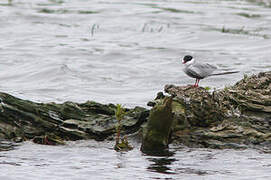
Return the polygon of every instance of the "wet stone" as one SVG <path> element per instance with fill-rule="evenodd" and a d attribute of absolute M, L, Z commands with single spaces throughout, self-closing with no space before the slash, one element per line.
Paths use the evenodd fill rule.
<path fill-rule="evenodd" d="M 181 144 L 190 147 L 225 148 L 254 147 L 258 147 L 270 148 L 271 136 L 271 72 L 263 72 L 256 75 L 246 76 L 234 85 L 220 90 L 209 91 L 207 88 L 186 86 L 165 85 L 165 93 L 159 92 L 154 100 L 149 105 L 153 106 L 151 111 L 141 107 L 137 107 L 130 109 L 125 109 L 126 114 L 123 120 L 123 134 L 138 133 L 144 125 L 142 150 L 147 150 L 158 149 L 163 150 L 167 149 L 169 143 Z M 115 135 L 117 122 L 115 115 L 116 106 L 113 104 L 102 104 L 92 101 L 88 101 L 84 103 L 66 102 L 61 104 L 51 103 L 37 103 L 20 99 L 5 93 L 0 93 L 1 106 L 0 111 L 0 138 L 19 142 L 22 140 L 32 140 L 37 143 L 50 145 L 59 144 L 67 140 L 92 139 L 101 141 L 107 139 L 112 139 L 112 135 Z"/>
<path fill-rule="evenodd" d="M 267 144 L 266 142 L 270 141 L 270 135 L 271 131 L 270 127 L 271 107 L 271 72 L 263 72 L 256 75 L 246 76 L 234 85 L 220 90 L 215 90 L 211 92 L 201 87 L 167 85 L 165 87 L 165 92 L 174 97 L 172 105 L 175 123 L 173 129 L 175 130 L 172 135 L 174 143 L 181 143 L 190 147 L 225 148 L 235 148 L 252 147 Z"/>
<path fill-rule="evenodd" d="M 4 127 L 0 131 L 0 137 L 4 139 L 22 139 L 24 140 L 33 139 L 34 142 L 49 145 L 62 144 L 62 141 L 67 140 L 92 139 L 103 140 L 115 133 L 115 127 L 117 122 L 114 114 L 116 106 L 112 104 L 105 105 L 92 101 L 88 101 L 84 103 L 66 102 L 62 104 L 50 103 L 37 103 L 20 99 L 5 93 L 0 93 L 1 104 L 0 119 L 0 127 Z M 148 110 L 140 107 L 136 107 L 132 109 L 126 109 L 127 113 L 123 121 L 123 125 L 124 133 L 132 133 L 137 131 L 146 120 L 148 115 Z"/>

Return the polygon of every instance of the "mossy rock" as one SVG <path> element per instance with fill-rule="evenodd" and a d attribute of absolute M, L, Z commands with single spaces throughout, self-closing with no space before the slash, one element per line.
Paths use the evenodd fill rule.
<path fill-rule="evenodd" d="M 21 137 L 24 139 L 31 139 L 36 138 L 35 142 L 40 137 L 46 136 L 48 134 L 59 137 L 61 141 L 66 140 L 92 139 L 103 140 L 115 133 L 115 127 L 117 122 L 114 114 L 116 106 L 112 104 L 105 105 L 92 101 L 88 101 L 84 103 L 65 102 L 61 104 L 51 103 L 37 103 L 17 98 L 5 93 L 0 93 L 0 128 L 1 126 L 0 134 L 0 138 L 12 140 L 17 137 Z M 135 132 L 139 129 L 142 123 L 146 122 L 148 115 L 148 110 L 144 108 L 136 107 L 132 109 L 124 109 L 128 112 L 123 121 L 123 133 L 127 134 Z"/>
<path fill-rule="evenodd" d="M 185 118 L 183 121 L 187 121 L 192 126 L 208 127 L 214 123 L 220 122 L 225 116 L 225 112 L 226 110 L 205 88 L 200 87 L 196 88 L 189 86 L 178 86 L 168 85 L 164 87 L 166 92 L 174 96 L 175 96 L 173 106 L 174 113 Z"/>
<path fill-rule="evenodd" d="M 271 149 L 271 72 L 264 72 L 257 75 L 246 76 L 233 86 L 218 90 L 210 91 L 205 88 L 199 87 L 166 85 L 164 91 L 174 97 L 172 105 L 172 112 L 174 113 L 173 124 L 173 143 L 186 145 L 190 147 L 225 148 L 237 148 L 266 146 Z M 152 105 L 157 104 L 162 101 L 165 97 L 160 94 L 159 97 L 152 101 Z"/>
<path fill-rule="evenodd" d="M 143 141 L 141 147 L 141 151 L 148 154 L 156 154 L 164 151 L 168 148 L 170 132 L 171 132 L 171 126 L 173 121 L 172 104 L 172 97 L 166 97 L 162 103 L 161 104 L 157 104 L 150 112 L 150 114 L 146 128 L 144 130 L 143 137 Z"/>

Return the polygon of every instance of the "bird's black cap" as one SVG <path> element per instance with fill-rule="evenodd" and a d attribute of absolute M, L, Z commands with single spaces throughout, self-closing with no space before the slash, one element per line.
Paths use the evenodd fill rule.
<path fill-rule="evenodd" d="M 192 60 L 194 58 L 190 55 L 186 55 L 185 57 L 184 55 L 183 62 L 184 63 L 185 63 Z"/>

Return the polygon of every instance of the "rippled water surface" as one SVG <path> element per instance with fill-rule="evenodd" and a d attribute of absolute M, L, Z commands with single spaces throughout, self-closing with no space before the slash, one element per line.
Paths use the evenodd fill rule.
<path fill-rule="evenodd" d="M 267 0 L 157 0 L 35 0 L 13 0 L 12 5 L 3 0 L 0 3 L 0 91 L 7 92 L 22 98 L 42 102 L 62 102 L 70 100 L 77 102 L 83 102 L 87 100 L 94 100 L 104 103 L 120 103 L 130 107 L 138 105 L 145 106 L 146 102 L 154 97 L 157 92 L 162 90 L 165 84 L 174 84 L 181 85 L 194 83 L 194 80 L 186 77 L 181 69 L 180 57 L 190 54 L 200 61 L 204 61 L 215 64 L 223 71 L 240 70 L 239 74 L 216 77 L 211 77 L 202 81 L 200 85 L 221 88 L 233 84 L 245 74 L 250 74 L 271 70 L 271 3 Z M 113 143 L 97 143 L 93 141 L 82 141 L 59 147 L 43 146 L 26 143 L 12 150 L 0 152 L 0 179 L 136 179 L 266 179 L 271 176 L 270 169 L 270 155 L 251 150 L 242 151 L 222 150 L 177 149 L 174 156 L 161 158 L 144 156 L 138 150 L 141 145 L 136 145 L 136 149 L 127 153 L 116 153 L 111 148 Z"/>
<path fill-rule="evenodd" d="M 221 179 L 237 180 L 252 179 L 261 179 L 265 180 L 270 178 L 271 174 L 270 168 L 271 166 L 271 155 L 262 153 L 252 150 L 234 151 L 236 150 L 218 150 L 198 149 L 178 148 L 170 147 L 175 152 L 175 156 L 165 157 L 155 157 L 143 155 L 137 148 L 127 153 L 117 153 L 112 148 L 114 143 L 108 142 L 98 143 L 94 141 L 79 141 L 72 142 L 65 146 L 50 146 L 38 145 L 28 142 L 12 151 L 4 152 L 0 153 L 1 158 L 0 167 L 0 179 L 11 180 L 35 180 L 39 179 L 70 180 L 101 179 L 117 180 L 122 179 L 188 179 L 210 179 L 214 180 Z"/>
<path fill-rule="evenodd" d="M 200 61 L 204 61 L 216 64 L 222 71 L 239 70 L 238 74 L 210 78 L 202 81 L 200 85 L 221 88 L 232 84 L 247 74 L 270 70 L 271 38 L 271 7 L 268 1 L 241 1 L 205 0 L 200 1 L 188 0 L 162 0 L 158 1 L 144 0 L 46 0 L 14 0 L 10 6 L 3 0 L 0 5 L 0 37 L 0 91 L 11 93 L 22 98 L 44 102 L 52 101 L 61 102 L 70 100 L 78 102 L 83 102 L 87 100 L 94 100 L 105 103 L 120 103 L 130 106 L 140 105 L 145 106 L 146 102 L 154 97 L 157 92 L 162 90 L 165 84 L 176 84 L 181 85 L 194 83 L 193 79 L 187 78 L 182 71 L 181 57 L 187 54 L 192 54 Z"/>

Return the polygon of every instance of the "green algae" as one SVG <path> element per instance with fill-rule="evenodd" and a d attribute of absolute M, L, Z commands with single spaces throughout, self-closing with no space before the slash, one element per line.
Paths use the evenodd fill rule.
<path fill-rule="evenodd" d="M 271 131 L 270 127 L 271 107 L 271 72 L 264 72 L 257 75 L 246 76 L 234 85 L 221 90 L 217 90 L 210 92 L 203 88 L 195 88 L 183 86 L 166 85 L 165 91 L 174 97 L 172 107 L 174 114 L 174 121 L 177 122 L 172 127 L 174 131 L 172 134 L 173 142 L 177 144 L 183 144 L 190 147 L 198 147 L 217 148 L 221 149 L 226 148 L 237 148 L 235 149 L 263 145 L 271 148 Z"/>
<path fill-rule="evenodd" d="M 62 104 L 50 103 L 37 103 L 20 99 L 5 93 L 0 93 L 1 106 L 0 117 L 0 128 L 1 126 L 0 137 L 3 139 L 7 139 L 11 140 L 15 138 L 21 137 L 24 139 L 32 139 L 36 137 L 49 136 L 47 135 L 60 137 L 62 141 L 67 140 L 92 139 L 99 140 L 103 140 L 110 136 L 112 136 L 116 131 L 115 127 L 117 123 L 115 112 L 116 106 L 112 104 L 106 105 L 90 101 L 83 103 L 66 102 Z M 148 110 L 137 107 L 133 109 L 126 109 L 127 114 L 123 120 L 123 132 L 127 134 L 135 132 L 140 128 L 141 124 L 145 122 L 148 114 Z"/>
<path fill-rule="evenodd" d="M 172 97 L 166 97 L 163 102 L 162 104 L 158 104 L 150 111 L 150 115 L 147 124 L 146 128 L 144 130 L 143 137 L 143 141 L 141 147 L 141 151 L 148 154 L 152 154 L 158 152 L 162 152 L 168 148 L 170 132 L 171 132 L 171 126 L 173 121 L 172 104 Z"/>

